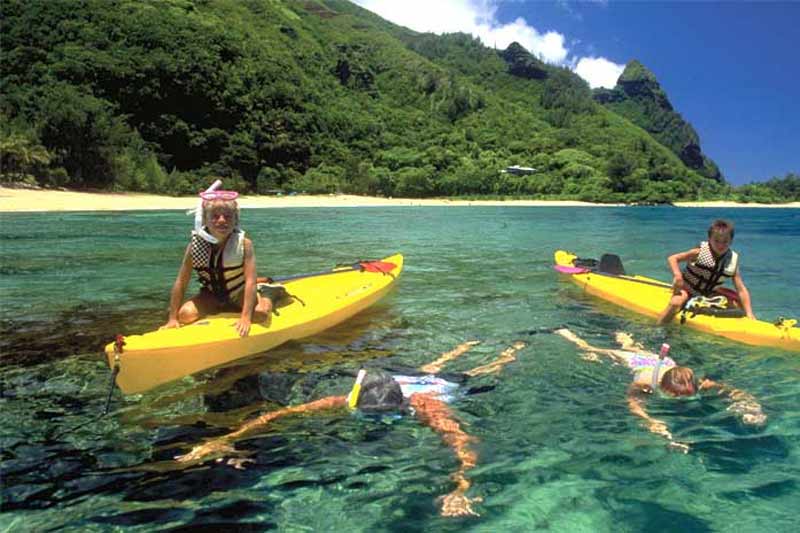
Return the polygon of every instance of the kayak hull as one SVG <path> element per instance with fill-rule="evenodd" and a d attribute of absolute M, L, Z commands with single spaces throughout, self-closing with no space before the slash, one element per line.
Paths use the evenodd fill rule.
<path fill-rule="evenodd" d="M 589 294 L 607 301 L 629 310 L 655 319 L 667 306 L 672 294 L 671 285 L 651 278 L 637 276 L 609 274 L 589 269 L 576 268 L 574 263 L 576 256 L 561 249 L 554 254 L 557 270 Z M 800 351 L 800 329 L 789 324 L 777 324 L 741 317 L 733 318 L 687 313 L 677 313 L 674 323 L 751 345 L 774 347 L 791 351 Z"/>
<path fill-rule="evenodd" d="M 320 273 L 288 279 L 282 283 L 292 297 L 281 303 L 265 324 L 253 323 L 248 337 L 239 337 L 234 327 L 239 317 L 239 313 L 228 313 L 211 316 L 180 328 L 154 331 L 140 335 L 125 336 L 122 354 L 116 355 L 114 343 L 107 344 L 105 351 L 110 367 L 120 364 L 116 383 L 125 394 L 140 393 L 180 378 L 274 348 L 289 341 L 315 335 L 344 321 L 374 304 L 392 289 L 403 268 L 403 256 L 398 254 L 381 260 L 378 264 L 382 270 L 347 267 Z"/>

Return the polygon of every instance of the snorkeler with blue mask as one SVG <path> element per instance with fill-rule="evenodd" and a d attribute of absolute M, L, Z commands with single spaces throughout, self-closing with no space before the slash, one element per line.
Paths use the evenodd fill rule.
<path fill-rule="evenodd" d="M 379 369 L 360 369 L 347 396 L 329 396 L 310 402 L 282 408 L 262 415 L 246 423 L 237 430 L 199 445 L 185 455 L 176 457 L 177 462 L 194 463 L 216 457 L 238 455 L 232 445 L 236 441 L 263 429 L 274 420 L 291 415 L 336 410 L 368 413 L 411 413 L 421 422 L 441 435 L 443 441 L 452 448 L 460 466 L 451 476 L 456 485 L 455 490 L 441 498 L 443 516 L 478 516 L 472 505 L 483 500 L 479 497 L 468 497 L 466 493 L 471 485 L 465 473 L 476 465 L 478 455 L 469 445 L 477 439 L 468 435 L 454 416 L 448 403 L 455 399 L 459 384 L 435 375 L 446 362 L 456 359 L 477 345 L 479 341 L 469 341 L 442 355 L 436 360 L 420 368 L 421 375 L 394 375 Z M 516 354 L 528 344 L 518 340 L 489 363 L 463 373 L 464 378 L 497 373 L 507 364 L 516 360 Z M 241 459 L 230 464 L 238 467 L 242 464 Z"/>
<path fill-rule="evenodd" d="M 584 358 L 597 361 L 599 355 L 607 356 L 617 363 L 624 364 L 629 367 L 633 375 L 633 380 L 628 389 L 628 405 L 631 412 L 644 420 L 648 430 L 667 439 L 670 447 L 687 454 L 690 445 L 675 441 L 664 422 L 650 416 L 645 409 L 646 399 L 654 394 L 669 398 L 698 398 L 701 392 L 714 390 L 727 396 L 732 403 L 727 409 L 738 415 L 743 423 L 749 425 L 762 425 L 766 423 L 767 417 L 754 397 L 748 393 L 706 378 L 698 381 L 692 369 L 680 366 L 668 356 L 669 345 L 663 344 L 659 354 L 648 352 L 641 343 L 636 343 L 628 333 L 616 332 L 615 339 L 622 349 L 606 349 L 592 346 L 568 329 L 560 329 L 553 332 L 572 342 L 587 354 Z"/>

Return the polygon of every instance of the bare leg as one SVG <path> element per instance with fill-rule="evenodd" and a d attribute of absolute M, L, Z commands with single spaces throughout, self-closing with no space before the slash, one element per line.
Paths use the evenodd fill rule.
<path fill-rule="evenodd" d="M 442 366 L 447 362 L 457 358 L 470 350 L 472 346 L 478 345 L 480 341 L 475 340 L 471 341 L 468 341 L 461 344 L 452 350 L 444 353 L 436 360 L 421 367 L 419 370 L 423 372 L 432 374 L 440 371 Z"/>
<path fill-rule="evenodd" d="M 623 363 L 627 365 L 630 359 L 636 353 L 627 349 L 617 350 L 598 348 L 590 345 L 585 341 L 569 330 L 564 328 L 554 332 L 575 344 L 590 355 L 586 358 L 590 360 L 596 360 L 596 356 L 601 355 L 607 356 L 617 362 Z M 623 334 L 627 336 L 631 343 L 633 342 L 629 335 Z"/>
<path fill-rule="evenodd" d="M 668 306 L 662 311 L 657 320 L 657 325 L 662 325 L 671 321 L 674 317 L 676 313 L 680 311 L 680 310 L 689 298 L 689 294 L 685 290 L 675 291 Z"/>
<path fill-rule="evenodd" d="M 267 298 L 257 293 L 256 296 L 256 303 L 253 311 L 252 318 L 253 322 L 260 323 L 267 322 L 270 316 L 270 314 L 273 308 L 273 304 L 270 298 Z"/>
<path fill-rule="evenodd" d="M 623 350 L 644 351 L 645 349 L 641 343 L 635 342 L 631 335 L 628 333 L 619 331 L 615 333 L 615 339 L 620 346 Z"/>
<path fill-rule="evenodd" d="M 181 324 L 189 324 L 217 311 L 218 306 L 213 296 L 205 292 L 201 292 L 183 304 L 179 310 L 178 315 L 178 319 Z"/>
<path fill-rule="evenodd" d="M 516 341 L 513 345 L 507 348 L 493 361 L 485 365 L 480 366 L 466 372 L 464 373 L 471 377 L 492 373 L 495 373 L 502 369 L 505 365 L 516 360 L 516 353 L 523 348 L 527 346 L 527 343 L 523 341 Z"/>

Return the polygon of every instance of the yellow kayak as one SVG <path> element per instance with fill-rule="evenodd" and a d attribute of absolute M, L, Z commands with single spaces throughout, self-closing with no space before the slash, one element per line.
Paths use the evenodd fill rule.
<path fill-rule="evenodd" d="M 605 256 L 599 261 L 581 259 L 569 252 L 561 250 L 555 252 L 555 269 L 569 278 L 586 292 L 635 312 L 656 318 L 669 302 L 672 292 L 672 285 L 642 276 L 625 274 L 621 262 L 617 256 Z M 779 319 L 776 323 L 772 323 L 746 318 L 741 310 L 733 308 L 693 307 L 679 312 L 673 321 L 691 328 L 738 341 L 749 345 L 774 347 L 792 351 L 800 351 L 800 328 L 796 327 L 797 320 Z"/>
<path fill-rule="evenodd" d="M 275 305 L 277 310 L 266 323 L 253 323 L 248 337 L 240 338 L 234 327 L 239 317 L 238 313 L 228 313 L 210 316 L 192 324 L 174 329 L 158 330 L 139 335 L 126 336 L 106 345 L 105 350 L 111 368 L 119 365 L 116 383 L 125 394 L 144 392 L 162 384 L 254 354 L 268 350 L 289 341 L 316 334 L 342 322 L 376 302 L 392 288 L 403 268 L 403 255 L 397 254 L 378 261 L 364 261 L 322 272 L 277 279 L 288 294 Z"/>

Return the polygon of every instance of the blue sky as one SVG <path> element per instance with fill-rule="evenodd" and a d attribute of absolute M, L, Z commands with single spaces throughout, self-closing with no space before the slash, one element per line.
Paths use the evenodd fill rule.
<path fill-rule="evenodd" d="M 503 48 L 515 40 L 550 63 L 569 66 L 594 86 L 612 86 L 626 62 L 637 58 L 655 74 L 676 110 L 697 129 L 703 151 L 718 164 L 729 183 L 738 184 L 784 176 L 789 172 L 800 173 L 800 2 L 702 2 L 692 1 L 672 2 L 593 0 L 532 1 L 528 0 L 355 0 L 359 4 L 389 20 L 418 31 L 447 32 L 462 31 L 479 36 L 486 45 Z"/>

